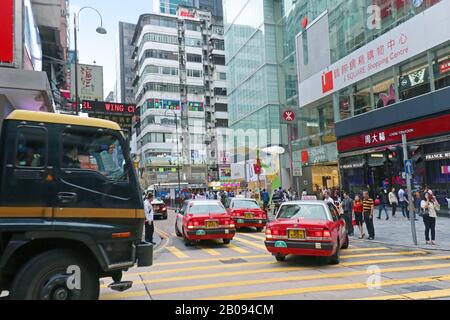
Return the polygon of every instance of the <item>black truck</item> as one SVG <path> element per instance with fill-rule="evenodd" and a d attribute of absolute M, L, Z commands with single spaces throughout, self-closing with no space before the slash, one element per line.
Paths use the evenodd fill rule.
<path fill-rule="evenodd" d="M 0 142 L 0 292 L 8 290 L 10 299 L 57 300 L 76 300 L 99 299 L 99 278 L 112 278 L 111 289 L 121 291 L 131 288 L 132 282 L 122 281 L 122 273 L 135 265 L 151 266 L 153 258 L 153 245 L 141 241 L 145 217 L 139 184 L 130 157 L 128 144 L 118 125 L 110 121 L 40 112 L 14 111 L 3 121 Z"/>

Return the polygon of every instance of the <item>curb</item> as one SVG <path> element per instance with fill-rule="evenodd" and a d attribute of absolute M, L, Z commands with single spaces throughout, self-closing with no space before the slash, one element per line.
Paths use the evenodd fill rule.
<path fill-rule="evenodd" d="M 439 251 L 450 252 L 450 249 L 445 249 L 437 248 L 432 246 L 416 245 L 410 244 L 412 245 L 402 244 L 394 244 L 389 242 L 373 240 L 368 241 L 370 240 L 354 239 L 350 241 L 352 242 L 365 243 L 372 243 L 381 244 L 392 247 L 399 247 L 416 249 L 420 249 L 428 251 Z"/>

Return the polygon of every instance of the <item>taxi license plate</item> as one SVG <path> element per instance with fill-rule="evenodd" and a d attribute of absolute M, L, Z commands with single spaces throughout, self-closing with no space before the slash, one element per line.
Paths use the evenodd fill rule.
<path fill-rule="evenodd" d="M 305 239 L 305 231 L 303 230 L 288 230 L 288 238 L 291 239 L 301 240 Z"/>
<path fill-rule="evenodd" d="M 219 227 L 219 222 L 217 221 L 206 221 L 205 224 L 206 227 L 209 228 L 215 228 Z"/>
<path fill-rule="evenodd" d="M 244 216 L 246 219 L 252 219 L 254 217 L 253 213 L 249 212 L 247 213 L 245 213 Z"/>

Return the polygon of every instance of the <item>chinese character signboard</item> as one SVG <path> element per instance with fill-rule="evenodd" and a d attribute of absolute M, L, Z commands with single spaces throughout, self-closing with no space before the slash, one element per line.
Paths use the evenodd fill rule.
<path fill-rule="evenodd" d="M 0 30 L 0 64 L 5 63 L 9 64 L 14 62 L 14 6 L 14 0 L 6 0 L 2 1 L 0 13 L 0 20 L 2 23 Z"/>
<path fill-rule="evenodd" d="M 410 19 L 365 45 L 337 62 L 299 83 L 299 106 L 303 107 L 328 95 L 402 62 L 445 42 L 450 38 L 450 19 L 447 18 L 450 11 L 450 1 L 442 1 L 420 14 Z M 413 86 L 427 75 L 420 69 L 416 74 L 410 75 L 402 80 L 405 86 Z M 449 67 L 444 64 L 440 68 L 441 73 L 446 71 Z"/>
<path fill-rule="evenodd" d="M 78 67 L 78 93 L 80 100 L 103 100 L 104 95 L 103 92 L 103 67 L 99 66 L 79 64 Z M 72 96 L 75 97 L 75 78 L 71 82 L 71 86 Z M 73 64 L 71 70 L 71 74 L 74 78 L 75 74 L 74 70 L 75 68 Z"/>

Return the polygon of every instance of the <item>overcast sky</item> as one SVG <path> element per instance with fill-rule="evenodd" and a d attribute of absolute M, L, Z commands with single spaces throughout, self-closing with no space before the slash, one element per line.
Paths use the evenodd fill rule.
<path fill-rule="evenodd" d="M 136 23 L 141 14 L 152 12 L 152 0 L 70 0 L 70 26 L 71 48 L 74 49 L 73 36 L 73 13 L 85 6 L 90 6 L 100 11 L 103 17 L 103 25 L 106 29 L 108 33 L 105 35 L 101 35 L 95 32 L 96 28 L 100 25 L 100 19 L 96 13 L 92 10 L 87 9 L 83 10 L 80 16 L 78 42 L 79 59 L 80 63 L 92 64 L 95 63 L 104 67 L 104 96 L 108 96 L 109 92 L 114 90 L 115 82 L 115 48 L 116 36 L 118 29 L 118 21 Z"/>

